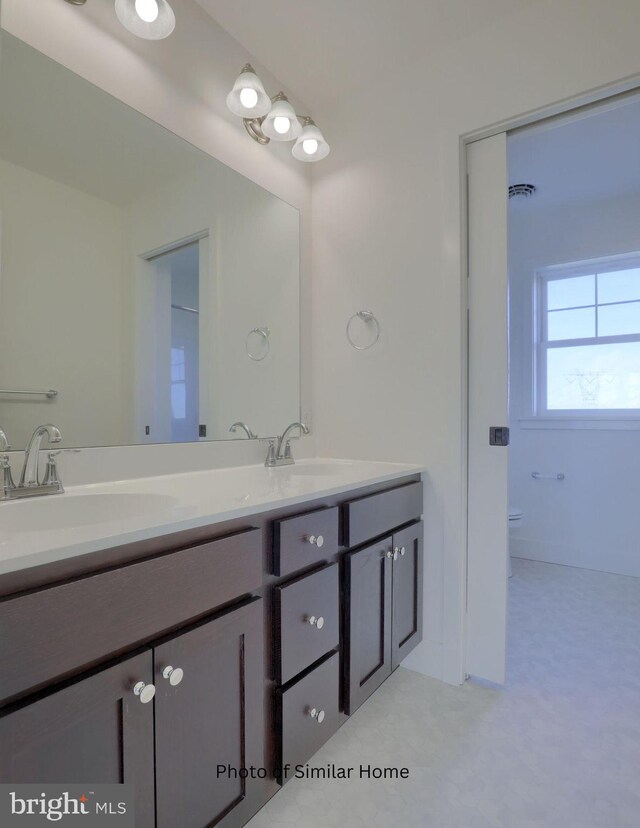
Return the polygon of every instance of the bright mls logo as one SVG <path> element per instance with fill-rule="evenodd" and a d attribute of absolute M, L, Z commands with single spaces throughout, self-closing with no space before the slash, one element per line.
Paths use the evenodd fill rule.
<path fill-rule="evenodd" d="M 0 788 L 0 827 L 13 826 L 25 828 L 55 824 L 65 826 L 69 825 L 84 826 L 113 826 L 119 828 L 135 828 L 132 785 L 91 785 L 87 786 L 69 785 L 12 785 L 2 784 Z"/>

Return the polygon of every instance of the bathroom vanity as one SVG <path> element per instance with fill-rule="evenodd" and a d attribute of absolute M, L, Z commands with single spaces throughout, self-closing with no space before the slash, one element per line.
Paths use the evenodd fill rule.
<path fill-rule="evenodd" d="M 0 782 L 131 783 L 135 789 L 136 827 L 201 828 L 207 825 L 242 826 L 389 676 L 422 636 L 423 504 L 421 468 L 389 464 L 313 462 L 285 469 L 239 469 L 155 479 L 155 486 L 185 493 L 184 500 L 150 518 L 130 516 L 124 525 L 79 526 L 49 533 L 51 549 L 36 530 L 24 533 L 23 567 L 17 559 L 0 571 Z M 47 500 L 47 510 L 82 508 L 82 497 L 138 497 L 150 480 L 81 488 Z M 3 504 L 0 518 L 19 519 L 33 504 Z M 0 549 L 5 555 L 11 548 L 0 526 Z M 199 505 L 186 505 L 199 492 Z M 11 535 L 18 549 L 19 533 Z"/>

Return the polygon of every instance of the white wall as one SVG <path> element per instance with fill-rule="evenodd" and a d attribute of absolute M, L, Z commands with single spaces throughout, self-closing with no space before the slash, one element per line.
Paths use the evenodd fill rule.
<path fill-rule="evenodd" d="M 52 420 L 60 429 L 67 445 L 90 445 L 98 435 L 104 445 L 118 445 L 127 442 L 123 340 L 123 216 L 121 208 L 13 164 L 0 161 L 0 223 L 2 238 L 0 249 L 0 352 L 2 356 L 2 386 L 11 389 L 56 389 L 58 397 L 3 397 L 0 405 L 1 423 L 14 447 L 24 447 L 36 426 Z M 88 349 L 81 347 L 83 342 L 92 343 Z"/>
<path fill-rule="evenodd" d="M 524 520 L 512 533 L 511 548 L 515 556 L 612 572 L 640 576 L 640 512 L 637 507 L 640 430 L 539 428 L 527 420 L 532 414 L 532 383 L 531 344 L 533 336 L 532 284 L 537 268 L 640 250 L 640 193 L 596 203 L 570 204 L 546 208 L 533 202 L 512 204 L 509 219 L 511 395 L 510 502 L 525 512 Z M 544 474 L 563 472 L 567 478 L 561 482 L 531 479 L 533 470 Z"/>
<path fill-rule="evenodd" d="M 289 145 L 260 147 L 247 136 L 241 121 L 226 110 L 225 97 L 243 64 L 250 60 L 269 89 L 286 88 L 192 0 L 171 0 L 178 22 L 173 36 L 157 43 L 140 40 L 123 29 L 115 17 L 112 0 L 92 0 L 80 8 L 58 0 L 1 0 L 0 26 L 228 165 L 300 210 L 302 353 L 302 418 L 311 419 L 311 325 L 310 321 L 311 219 L 311 170 L 291 157 Z M 120 449 L 85 450 L 82 455 L 63 456 L 61 462 L 65 483 L 78 483 L 195 468 L 261 461 L 266 451 L 262 444 L 234 441 L 228 444 L 214 442 L 192 446 L 149 446 Z M 314 452 L 314 436 L 304 438 L 296 448 L 297 456 Z M 292 101 L 301 111 L 307 108 L 293 97 Z"/>
<path fill-rule="evenodd" d="M 401 72 L 386 64 L 358 95 L 336 101 L 333 108 L 316 114 L 332 144 L 332 155 L 314 170 L 314 416 L 321 453 L 422 462 L 429 467 L 426 501 L 425 640 L 405 664 L 451 681 L 460 681 L 464 673 L 461 645 L 465 595 L 464 539 L 465 535 L 464 407 L 462 283 L 462 190 L 459 136 L 640 71 L 638 0 L 544 0 L 439 53 L 423 54 Z M 376 311 L 384 332 L 379 349 L 361 355 L 348 348 L 343 329 L 349 314 L 362 307 Z"/>

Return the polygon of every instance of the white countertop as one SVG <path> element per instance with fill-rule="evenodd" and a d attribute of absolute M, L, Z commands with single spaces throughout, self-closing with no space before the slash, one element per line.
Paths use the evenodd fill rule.
<path fill-rule="evenodd" d="M 68 487 L 65 494 L 0 503 L 0 575 L 35 566 L 146 539 L 268 511 L 423 472 L 422 466 L 365 461 L 323 459 L 297 461 L 295 465 L 269 469 L 262 465 L 235 467 L 73 487 Z"/>

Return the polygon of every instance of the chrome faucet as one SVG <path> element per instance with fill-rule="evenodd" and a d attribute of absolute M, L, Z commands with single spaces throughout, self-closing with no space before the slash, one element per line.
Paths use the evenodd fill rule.
<path fill-rule="evenodd" d="M 21 487 L 33 487 L 39 485 L 39 473 L 38 469 L 39 455 L 45 437 L 52 443 L 58 443 L 62 441 L 62 436 L 58 428 L 52 424 L 48 424 L 37 427 L 33 433 L 25 453 L 25 459 L 19 485 Z"/>
<path fill-rule="evenodd" d="M 11 491 L 15 489 L 9 457 L 7 453 L 10 448 L 7 436 L 4 430 L 0 428 L 0 462 L 0 473 L 2 477 L 0 493 L 0 500 L 7 499 L 10 495 Z"/>
<path fill-rule="evenodd" d="M 40 483 L 39 472 L 39 452 L 46 437 L 52 443 L 59 443 L 62 439 L 61 433 L 57 427 L 51 424 L 47 424 L 36 428 L 25 451 L 25 458 L 19 485 L 14 485 L 9 458 L 7 453 L 0 455 L 0 472 L 2 476 L 3 485 L 0 489 L 0 501 L 62 493 L 64 489 L 57 473 L 55 457 L 60 452 L 50 452 L 44 480 Z M 5 433 L 0 430 L 0 450 L 6 451 L 8 447 Z"/>
<path fill-rule="evenodd" d="M 44 479 L 41 484 L 38 463 L 40 451 L 46 437 L 52 443 L 59 443 L 62 439 L 62 433 L 53 425 L 45 425 L 37 427 L 32 435 L 24 455 L 24 464 L 19 485 L 15 485 L 11 471 L 11 465 L 8 454 L 0 454 L 0 475 L 2 479 L 2 486 L 0 490 L 0 500 L 17 500 L 24 497 L 37 497 L 48 494 L 62 494 L 64 490 L 56 466 L 56 455 L 61 453 L 57 451 L 49 452 L 49 459 Z M 0 451 L 6 452 L 9 447 L 6 433 L 0 429 Z"/>
<path fill-rule="evenodd" d="M 269 449 L 265 464 L 268 467 L 287 465 L 292 465 L 294 461 L 291 450 L 289 433 L 296 428 L 299 428 L 303 434 L 309 434 L 309 429 L 306 424 L 299 422 L 294 422 L 288 426 L 278 440 L 276 449 L 273 441 L 269 441 Z"/>
<path fill-rule="evenodd" d="M 246 423 L 239 421 L 237 421 L 230 427 L 229 432 L 235 433 L 239 429 L 245 432 L 247 439 L 257 439 L 257 435 L 250 429 Z"/>

